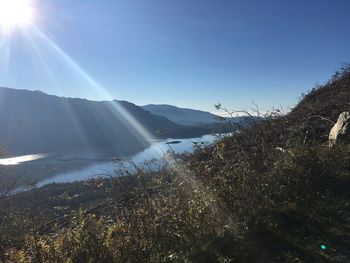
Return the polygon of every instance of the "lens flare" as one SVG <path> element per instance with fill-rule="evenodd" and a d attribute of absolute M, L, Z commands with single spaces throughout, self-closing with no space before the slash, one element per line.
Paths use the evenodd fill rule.
<path fill-rule="evenodd" d="M 28 0 L 0 0 L 0 25 L 4 28 L 8 29 L 12 28 L 16 26 L 24 26 L 31 23 L 33 19 L 33 10 Z"/>

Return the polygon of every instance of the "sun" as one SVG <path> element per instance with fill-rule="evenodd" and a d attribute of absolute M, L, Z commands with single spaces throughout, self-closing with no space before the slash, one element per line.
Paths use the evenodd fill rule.
<path fill-rule="evenodd" d="M 6 29 L 10 29 L 17 26 L 21 27 L 27 25 L 31 23 L 33 19 L 33 10 L 30 4 L 29 0 L 0 0 L 0 28 L 1 26 Z"/>

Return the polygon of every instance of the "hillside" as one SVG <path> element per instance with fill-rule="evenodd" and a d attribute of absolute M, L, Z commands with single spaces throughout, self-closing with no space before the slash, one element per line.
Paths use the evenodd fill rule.
<path fill-rule="evenodd" d="M 173 138 L 198 136 L 208 132 L 202 128 L 191 128 L 174 123 L 162 116 L 154 115 L 131 103 L 124 101 L 92 101 L 75 98 L 67 98 L 48 95 L 39 91 L 18 90 L 5 88 L 0 88 L 0 142 L 10 155 L 41 153 L 77 155 L 81 157 L 85 156 L 112 155 L 116 154 L 123 155 L 134 153 L 146 147 L 149 143 L 136 132 L 129 119 L 120 112 L 117 108 L 123 108 L 156 138 L 174 137 Z"/>
<path fill-rule="evenodd" d="M 150 104 L 141 107 L 144 109 L 155 115 L 162 116 L 168 119 L 177 124 L 182 125 L 196 127 L 201 128 L 217 133 L 226 133 L 231 132 L 241 126 L 245 127 L 253 125 L 255 122 L 259 122 L 263 119 L 255 115 L 253 119 L 247 116 L 225 117 L 221 117 L 208 112 L 197 110 L 185 108 L 180 108 L 175 106 L 169 105 L 159 105 Z"/>
<path fill-rule="evenodd" d="M 180 108 L 175 106 L 169 105 L 158 105 L 150 104 L 141 107 L 153 114 L 165 117 L 174 122 L 183 125 L 192 125 L 207 124 L 211 124 L 217 122 L 218 116 L 208 112 L 197 110 L 185 108 Z"/>
<path fill-rule="evenodd" d="M 350 193 L 350 151 L 348 143 L 338 143 L 330 148 L 326 136 L 341 112 L 349 109 L 350 93 L 350 68 L 345 68 L 325 85 L 318 87 L 303 97 L 293 110 L 286 116 L 277 111 L 252 127 L 242 127 L 239 133 L 224 136 L 208 147 L 196 146 L 194 154 L 179 156 L 168 156 L 157 171 L 149 172 L 146 167 L 137 167 L 136 173 L 132 175 L 121 166 L 115 171 L 121 176 L 105 180 L 99 179 L 81 183 L 52 185 L 0 199 L 0 259 L 7 262 L 190 262 L 350 262 Z"/>

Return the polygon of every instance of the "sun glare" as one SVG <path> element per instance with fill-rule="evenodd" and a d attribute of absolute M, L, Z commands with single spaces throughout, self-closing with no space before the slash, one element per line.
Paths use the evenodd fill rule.
<path fill-rule="evenodd" d="M 10 29 L 16 26 L 24 26 L 31 23 L 33 18 L 33 10 L 30 4 L 29 0 L 0 0 L 0 26 L 4 27 L 6 29 Z"/>

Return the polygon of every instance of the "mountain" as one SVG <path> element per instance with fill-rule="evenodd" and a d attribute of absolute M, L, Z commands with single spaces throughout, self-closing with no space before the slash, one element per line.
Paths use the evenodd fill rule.
<path fill-rule="evenodd" d="M 3 262 L 23 262 L 23 258 L 32 259 L 34 249 L 43 261 L 66 262 L 117 262 L 134 261 L 141 262 L 145 259 L 155 259 L 160 262 L 169 261 L 169 255 L 173 255 L 174 261 L 185 262 L 223 262 L 223 258 L 233 262 L 350 262 L 350 237 L 349 233 L 350 219 L 350 182 L 349 141 L 343 141 L 329 148 L 328 135 L 339 115 L 345 111 L 350 111 L 350 68 L 326 84 L 314 89 L 300 100 L 294 109 L 286 115 L 275 112 L 254 127 L 242 130 L 184 157 L 175 172 L 173 167 L 156 172 L 137 171 L 135 176 L 125 176 L 103 180 L 99 178 L 93 181 L 68 184 L 54 184 L 9 196 L 0 203 L 0 228 L 2 243 L 7 244 L 3 250 Z M 29 243 L 22 239 L 25 234 L 30 241 L 39 238 L 39 246 L 34 242 Z M 33 217 L 38 228 L 33 232 Z"/>
<path fill-rule="evenodd" d="M 146 105 L 141 107 L 153 114 L 165 117 L 174 122 L 181 125 L 200 127 L 207 129 L 213 132 L 225 133 L 234 131 L 239 127 L 245 127 L 250 126 L 261 121 L 263 118 L 256 116 L 251 117 L 249 116 L 225 117 L 220 117 L 209 112 L 185 108 L 180 108 L 175 106 L 169 105 L 157 105 L 152 104 Z"/>
<path fill-rule="evenodd" d="M 183 125 L 198 125 L 215 123 L 219 117 L 209 112 L 185 108 L 180 108 L 175 106 L 169 105 L 157 105 L 151 104 L 147 105 L 141 107 L 153 114 L 165 117 L 174 122 Z"/>
<path fill-rule="evenodd" d="M 148 141 L 135 130 L 140 130 L 132 119 L 136 120 L 143 127 L 154 137 L 158 138 L 173 137 L 171 138 L 192 137 L 202 135 L 207 132 L 204 128 L 194 127 L 186 127 L 175 123 L 164 117 L 153 114 L 131 103 L 124 101 L 92 101 L 84 99 L 60 97 L 46 94 L 40 91 L 19 90 L 6 88 L 0 88 L 0 143 L 10 155 L 37 153 L 50 153 L 64 155 L 78 156 L 115 155 L 113 154 L 125 155 L 134 153 L 143 149 L 149 145 Z"/>

